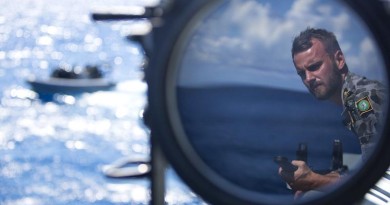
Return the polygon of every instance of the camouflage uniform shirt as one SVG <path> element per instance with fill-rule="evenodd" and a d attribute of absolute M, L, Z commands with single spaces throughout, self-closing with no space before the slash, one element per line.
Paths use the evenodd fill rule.
<path fill-rule="evenodd" d="M 353 73 L 349 72 L 345 79 L 342 90 L 342 95 L 344 110 L 342 114 L 344 123 L 346 127 L 357 135 L 361 146 L 363 160 L 366 159 L 367 155 L 375 145 L 375 142 L 379 136 L 377 136 L 380 131 L 381 133 L 382 120 L 384 117 L 384 106 L 387 101 L 386 90 L 383 84 L 379 83 L 378 81 L 370 80 L 364 77 L 359 76 Z"/>

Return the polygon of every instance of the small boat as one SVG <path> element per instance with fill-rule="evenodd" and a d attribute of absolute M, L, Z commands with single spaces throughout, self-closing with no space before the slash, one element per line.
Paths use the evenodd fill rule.
<path fill-rule="evenodd" d="M 114 87 L 116 84 L 104 78 L 102 73 L 98 66 L 88 66 L 82 67 L 78 66 L 74 67 L 59 67 L 55 69 L 52 73 L 49 78 L 43 78 L 31 77 L 27 79 L 27 83 L 32 87 L 32 89 L 38 93 L 44 94 L 65 93 L 72 93 L 93 92 L 101 90 L 108 90 Z"/>

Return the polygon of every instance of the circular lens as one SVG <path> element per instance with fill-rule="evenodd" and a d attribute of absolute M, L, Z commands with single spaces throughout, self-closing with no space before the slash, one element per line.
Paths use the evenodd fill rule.
<path fill-rule="evenodd" d="M 346 4 L 338 1 L 237 1 L 203 2 L 182 8 L 182 18 L 168 20 L 165 28 L 157 29 L 156 36 L 165 42 L 157 42 L 155 55 L 149 73 L 149 97 L 152 116 L 152 130 L 159 139 L 168 158 L 178 173 L 194 190 L 213 203 L 262 203 L 271 204 L 351 202 L 357 200 L 356 195 L 363 195 L 378 179 L 389 164 L 388 152 L 382 145 L 387 143 L 385 126 L 387 121 L 387 89 L 378 94 L 369 94 L 369 99 L 354 92 L 352 101 L 342 98 L 342 89 L 348 76 L 363 76 L 387 87 L 388 83 L 387 61 L 382 54 L 389 50 L 388 38 L 379 38 L 389 32 L 378 18 L 387 15 L 379 1 L 369 5 L 360 2 Z M 334 171 L 344 175 L 341 180 L 305 190 L 299 199 L 295 197 L 299 191 L 278 172 L 282 164 L 273 160 L 279 156 L 287 157 L 287 162 L 296 159 L 305 162 L 307 168 L 320 175 L 326 175 Z M 293 39 L 311 28 L 325 30 L 334 34 L 340 47 L 339 52 L 333 52 L 323 47 L 316 47 L 315 52 L 306 54 L 302 64 L 291 50 Z M 378 126 L 373 126 L 377 137 L 368 139 L 368 144 L 359 134 L 365 125 L 360 125 L 368 115 L 377 114 L 379 108 Z M 376 12 L 355 9 L 380 6 Z M 308 49 L 302 49 L 297 54 L 303 54 Z M 346 117 L 343 126 L 341 113 Z M 352 104 L 351 110 L 345 105 Z"/>

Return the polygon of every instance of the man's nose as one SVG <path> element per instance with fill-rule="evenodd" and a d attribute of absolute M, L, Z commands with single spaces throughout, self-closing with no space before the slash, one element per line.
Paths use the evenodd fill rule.
<path fill-rule="evenodd" d="M 306 76 L 305 81 L 309 83 L 310 82 L 314 81 L 315 80 L 315 76 L 309 71 L 306 71 L 305 76 L 305 78 Z"/>

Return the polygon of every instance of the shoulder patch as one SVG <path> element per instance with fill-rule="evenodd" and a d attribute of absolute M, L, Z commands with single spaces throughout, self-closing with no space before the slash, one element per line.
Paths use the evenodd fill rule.
<path fill-rule="evenodd" d="M 368 96 L 366 96 L 356 101 L 356 106 L 358 110 L 360 116 L 364 114 L 365 113 L 369 112 L 373 110 L 371 102 Z"/>

